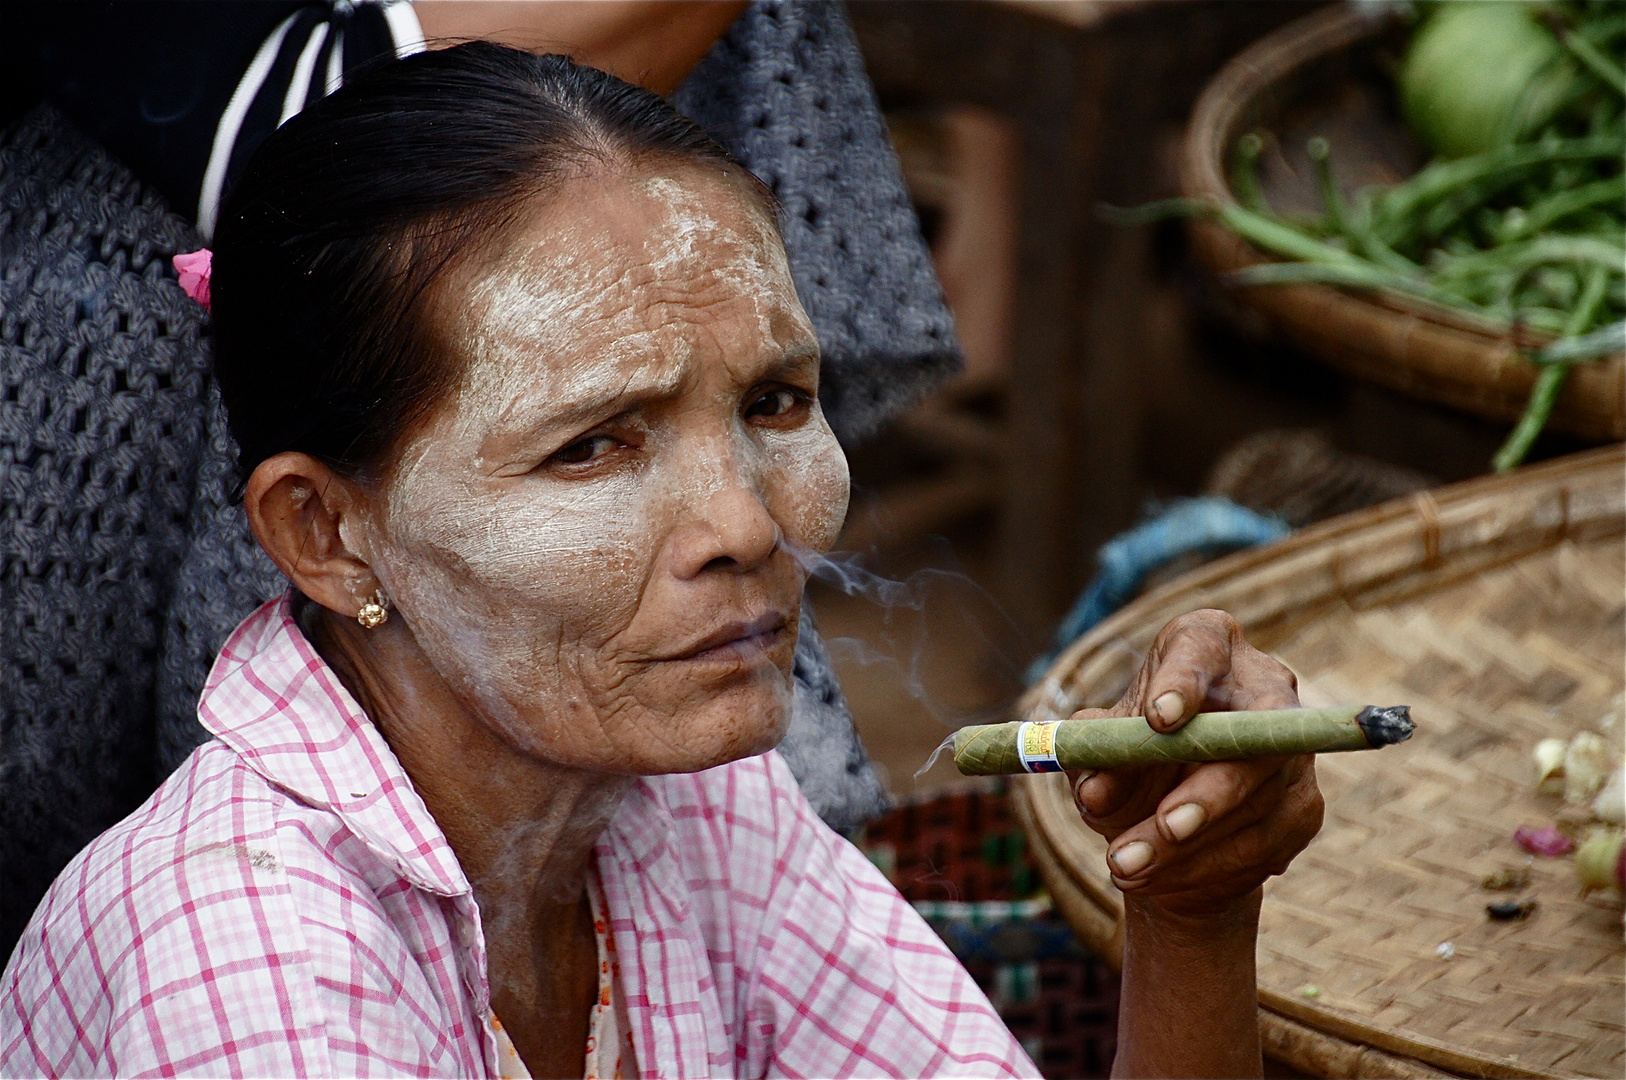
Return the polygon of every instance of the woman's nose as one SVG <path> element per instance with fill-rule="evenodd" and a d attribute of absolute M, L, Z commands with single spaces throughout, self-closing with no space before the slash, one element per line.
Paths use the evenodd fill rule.
<path fill-rule="evenodd" d="M 683 511 L 688 519 L 675 538 L 676 574 L 688 580 L 708 570 L 739 572 L 755 569 L 776 550 L 781 540 L 780 528 L 758 492 L 739 475 L 731 470 L 727 479 Z"/>

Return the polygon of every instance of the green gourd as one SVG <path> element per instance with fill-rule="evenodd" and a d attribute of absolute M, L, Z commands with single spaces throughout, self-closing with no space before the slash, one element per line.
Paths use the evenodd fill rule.
<path fill-rule="evenodd" d="M 1573 100 L 1580 88 L 1575 61 L 1529 4 L 1507 0 L 1453 0 L 1435 5 L 1414 35 L 1399 72 L 1402 107 L 1411 126 L 1437 154 L 1452 158 L 1482 153 L 1510 144 L 1542 127 Z"/>

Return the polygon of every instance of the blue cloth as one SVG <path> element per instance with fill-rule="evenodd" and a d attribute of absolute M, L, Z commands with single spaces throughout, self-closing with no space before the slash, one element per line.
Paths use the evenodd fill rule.
<path fill-rule="evenodd" d="M 1052 649 L 1029 668 L 1028 682 L 1038 682 L 1058 655 L 1070 644 L 1134 598 L 1149 575 L 1179 557 L 1199 551 L 1213 557 L 1284 538 L 1292 529 L 1277 518 L 1264 516 L 1219 496 L 1175 500 L 1156 516 L 1104 544 L 1097 553 L 1098 571 L 1057 629 Z"/>

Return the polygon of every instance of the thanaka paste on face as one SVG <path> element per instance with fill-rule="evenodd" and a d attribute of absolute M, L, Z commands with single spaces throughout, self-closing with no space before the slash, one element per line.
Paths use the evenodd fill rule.
<path fill-rule="evenodd" d="M 731 179 L 688 166 L 663 176 L 607 172 L 574 179 L 513 231 L 502 254 L 446 298 L 452 335 L 467 352 L 467 369 L 457 394 L 407 445 L 387 482 L 365 545 L 370 562 L 431 663 L 466 702 L 518 749 L 561 764 L 633 773 L 698 769 L 765 749 L 781 735 L 791 700 L 789 667 L 803 576 L 779 539 L 824 551 L 846 512 L 846 461 L 816 406 L 798 427 L 759 426 L 742 414 L 772 363 L 800 354 L 810 390 L 817 350 L 776 233 Z M 665 660 L 725 623 L 778 613 L 789 623 L 770 652 L 746 650 L 731 667 Z M 549 456 L 631 404 L 615 432 L 642 442 L 626 459 L 592 477 L 563 476 L 543 465 Z"/>

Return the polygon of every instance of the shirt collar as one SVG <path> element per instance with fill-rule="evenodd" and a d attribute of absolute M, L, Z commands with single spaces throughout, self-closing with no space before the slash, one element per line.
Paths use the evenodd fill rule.
<path fill-rule="evenodd" d="M 212 667 L 198 706 L 203 726 L 239 755 L 249 768 L 309 804 L 336 814 L 353 834 L 415 886 L 447 897 L 471 891 L 453 850 L 382 735 L 303 635 L 291 613 L 292 590 L 256 610 L 231 634 Z"/>

